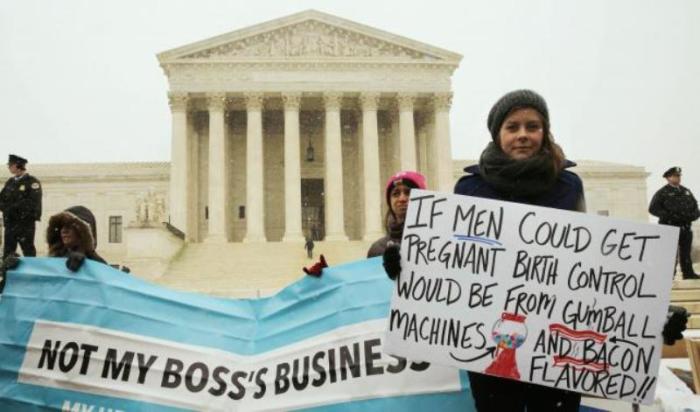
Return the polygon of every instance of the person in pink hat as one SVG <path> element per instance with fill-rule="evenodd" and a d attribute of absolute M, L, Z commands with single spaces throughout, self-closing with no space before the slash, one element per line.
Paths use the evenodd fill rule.
<path fill-rule="evenodd" d="M 367 257 L 373 257 L 382 255 L 389 244 L 400 244 L 402 236 L 404 223 L 410 195 L 410 190 L 414 188 L 423 189 L 427 188 L 425 176 L 415 171 L 400 171 L 389 178 L 386 185 L 385 192 L 385 196 L 388 208 L 385 220 L 386 236 L 379 239 L 372 244 L 367 253 Z"/>

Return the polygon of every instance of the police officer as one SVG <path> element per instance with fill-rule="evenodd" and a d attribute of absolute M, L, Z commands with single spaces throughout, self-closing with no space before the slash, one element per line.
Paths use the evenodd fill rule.
<path fill-rule="evenodd" d="M 42 190 L 40 181 L 26 172 L 27 159 L 10 153 L 8 161 L 8 168 L 12 176 L 5 184 L 0 194 L 0 210 L 3 214 L 3 221 L 5 229 L 3 247 L 3 258 L 15 252 L 19 243 L 24 256 L 36 256 L 36 250 L 34 245 L 35 227 L 35 221 L 40 220 L 42 208 Z"/>
<path fill-rule="evenodd" d="M 681 177 L 681 167 L 670 167 L 663 175 L 668 184 L 658 190 L 652 199 L 649 208 L 651 214 L 659 218 L 659 223 L 680 227 L 679 246 L 679 259 L 684 279 L 700 279 L 693 269 L 691 257 L 692 236 L 691 223 L 700 217 L 700 211 L 696 200 L 691 192 L 685 187 L 680 185 Z"/>

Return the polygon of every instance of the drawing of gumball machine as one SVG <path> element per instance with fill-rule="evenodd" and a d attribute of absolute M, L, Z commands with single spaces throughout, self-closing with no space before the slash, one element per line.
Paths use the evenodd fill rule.
<path fill-rule="evenodd" d="M 517 365 L 516 358 L 516 349 L 524 343 L 527 337 L 527 328 L 525 322 L 526 316 L 512 313 L 503 312 L 500 319 L 495 322 L 492 329 L 492 339 L 496 342 L 495 358 L 490 365 L 483 371 L 488 374 L 513 379 L 520 380 L 520 376 Z"/>

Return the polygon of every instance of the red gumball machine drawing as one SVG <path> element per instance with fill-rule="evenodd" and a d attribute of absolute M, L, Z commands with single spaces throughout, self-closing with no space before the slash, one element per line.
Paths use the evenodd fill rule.
<path fill-rule="evenodd" d="M 489 366 L 484 371 L 485 373 L 511 379 L 521 380 L 517 365 L 516 356 L 516 349 L 524 343 L 527 337 L 527 328 L 525 322 L 526 316 L 512 313 L 503 312 L 500 319 L 495 322 L 492 331 L 492 338 L 496 344 L 495 358 Z"/>

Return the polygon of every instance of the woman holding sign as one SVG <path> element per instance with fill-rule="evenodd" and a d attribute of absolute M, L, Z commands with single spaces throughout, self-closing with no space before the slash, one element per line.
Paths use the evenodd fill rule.
<path fill-rule="evenodd" d="M 556 144 L 550 131 L 549 113 L 545 100 L 535 92 L 528 90 L 518 90 L 509 93 L 499 99 L 491 109 L 486 122 L 492 139 L 481 154 L 479 164 L 464 168 L 468 174 L 457 182 L 454 192 L 459 194 L 528 204 L 574 211 L 585 211 L 584 191 L 581 179 L 568 169 L 576 164 L 565 159 L 562 149 Z M 510 371 L 508 360 L 499 358 L 486 370 L 492 374 L 514 378 L 510 379 L 473 372 L 469 372 L 471 387 L 477 410 L 482 411 L 578 411 L 582 395 L 577 393 L 519 381 L 517 371 Z M 680 308 L 669 312 L 669 320 L 666 324 L 663 333 L 665 343 L 670 344 L 679 339 L 687 321 L 687 312 Z M 400 273 L 400 259 L 398 247 L 388 247 L 384 253 L 384 266 L 390 278 L 395 279 Z M 508 319 L 513 323 L 517 323 L 517 319 Z"/>
<path fill-rule="evenodd" d="M 492 140 L 481 154 L 479 164 L 464 168 L 470 174 L 458 180 L 454 192 L 458 194 L 524 203 L 567 210 L 585 211 L 583 186 L 580 177 L 566 169 L 576 165 L 572 162 L 567 161 L 561 148 L 555 143 L 550 131 L 549 112 L 545 101 L 539 94 L 529 90 L 518 90 L 509 93 L 499 99 L 489 112 L 487 124 Z M 469 376 L 476 407 L 481 411 L 577 411 L 582 397 L 577 393 L 471 372 Z"/>

